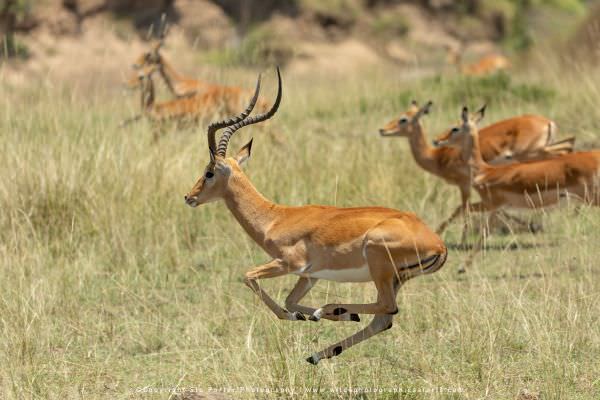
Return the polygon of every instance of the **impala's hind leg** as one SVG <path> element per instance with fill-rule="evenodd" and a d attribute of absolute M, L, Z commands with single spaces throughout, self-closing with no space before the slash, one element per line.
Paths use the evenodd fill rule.
<path fill-rule="evenodd" d="M 482 249 L 483 245 L 484 233 L 482 232 L 479 236 L 476 243 L 473 246 L 464 263 L 461 266 L 460 264 L 457 273 L 465 273 L 467 267 L 470 267 L 476 254 L 478 254 Z M 492 219 L 496 217 L 495 216 L 496 210 L 488 209 L 484 203 L 480 202 L 470 205 L 470 211 L 482 213 L 483 212 L 490 212 L 488 218 Z"/>
<path fill-rule="evenodd" d="M 299 304 L 298 303 L 314 286 L 319 279 L 313 278 L 312 279 L 301 277 L 296 284 L 286 299 L 285 304 L 286 308 L 290 311 L 304 314 L 305 315 L 313 315 L 317 309 L 311 307 L 307 307 Z M 352 321 L 359 322 L 360 320 L 358 314 L 345 314 L 343 315 L 332 315 L 322 316 L 325 318 L 334 321 Z"/>
<path fill-rule="evenodd" d="M 392 243 L 388 251 L 382 246 L 366 246 L 365 252 L 370 274 L 377 290 L 377 299 L 374 303 L 358 304 L 351 304 L 333 303 L 325 305 L 314 312 L 309 319 L 313 320 L 318 320 L 324 316 L 333 316 L 349 314 L 353 313 L 358 314 L 396 314 L 398 310 L 395 298 L 397 290 L 396 285 L 393 283 L 398 280 L 396 268 L 393 259 L 390 261 L 398 251 Z"/>
<path fill-rule="evenodd" d="M 392 327 L 393 315 L 385 314 L 377 314 L 366 328 L 347 338 L 337 343 L 332 345 L 321 351 L 313 354 L 307 358 L 308 362 L 315 365 L 322 359 L 330 358 L 339 355 L 345 350 L 355 345 Z"/>
<path fill-rule="evenodd" d="M 382 314 L 377 312 L 370 324 L 365 328 L 359 331 L 353 335 L 341 341 L 330 346 L 323 350 L 313 354 L 305 360 L 315 365 L 322 359 L 329 358 L 339 355 L 343 351 L 392 327 L 392 322 L 393 316 L 397 313 L 397 309 L 395 299 L 397 293 L 399 289 L 404 282 L 395 277 L 390 280 L 390 285 L 391 292 L 388 294 L 392 297 L 395 308 L 394 312 Z M 378 295 L 378 303 L 381 303 L 383 297 L 380 291 Z M 388 285 L 384 285 L 386 288 Z"/>
<path fill-rule="evenodd" d="M 499 211 L 498 214 L 499 215 L 507 220 L 515 223 L 527 232 L 536 233 L 544 231 L 542 225 L 532 222 L 530 223 L 526 221 L 504 211 Z"/>
<path fill-rule="evenodd" d="M 366 314 L 397 314 L 396 294 L 399 287 L 395 282 L 402 283 L 412 276 L 433 272 L 440 268 L 445 262 L 446 249 L 440 238 L 424 227 L 422 229 L 411 227 L 412 235 L 406 235 L 407 225 L 413 222 L 392 219 L 384 221 L 367 233 L 364 243 L 363 252 L 370 276 L 377 289 L 377 299 L 374 303 L 358 304 L 328 304 L 316 310 L 311 319 L 318 319 L 324 315 L 342 315 L 347 313 Z M 432 235 L 430 240 L 424 241 L 418 248 L 414 240 L 414 236 L 420 237 Z"/>
<path fill-rule="evenodd" d="M 467 209 L 470 196 L 470 187 L 468 186 L 466 187 L 460 187 L 461 197 L 461 203 L 454 211 L 449 218 L 442 223 L 436 230 L 436 234 L 440 235 L 444 232 L 448 225 L 454 221 L 457 217 L 462 216 L 463 218 L 463 234 L 462 232 L 463 239 L 466 235 L 466 219 L 465 212 Z"/>

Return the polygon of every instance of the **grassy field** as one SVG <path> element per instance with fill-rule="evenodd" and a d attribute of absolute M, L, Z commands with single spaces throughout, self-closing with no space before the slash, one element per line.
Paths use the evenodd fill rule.
<path fill-rule="evenodd" d="M 182 201 L 209 159 L 204 128 L 171 132 L 153 146 L 147 122 L 119 130 L 117 126 L 133 107 L 131 98 L 101 86 L 85 94 L 42 81 L 29 88 L 2 92 L 0 114 L 0 397 L 4 399 L 128 398 L 169 399 L 171 388 L 224 389 L 236 392 L 215 394 L 217 398 L 283 398 L 528 399 L 591 399 L 600 397 L 600 294 L 598 254 L 600 211 L 585 207 L 576 212 L 574 205 L 526 214 L 545 224 L 544 234 L 493 235 L 466 275 L 456 272 L 466 253 L 451 247 L 458 242 L 461 227 L 455 224 L 443 237 L 452 249 L 445 267 L 436 274 L 412 280 L 400 290 L 394 328 L 315 367 L 303 361 L 311 353 L 351 334 L 366 323 L 281 322 L 241 283 L 244 271 L 268 258 L 247 236 L 220 202 L 191 210 Z M 278 145 L 258 128 L 243 129 L 232 141 L 232 152 L 254 135 L 253 155 L 245 170 L 258 189 L 270 199 L 284 204 L 381 205 L 416 212 L 429 226 L 437 226 L 458 203 L 458 190 L 417 168 L 404 139 L 380 139 L 376 129 L 405 109 L 412 98 L 435 101 L 433 113 L 424 120 L 430 137 L 458 118 L 463 101 L 473 107 L 488 102 L 487 122 L 527 111 L 554 117 L 564 134 L 577 134 L 579 148 L 600 144 L 600 86 L 597 74 L 535 69 L 515 77 L 501 76 L 477 80 L 454 77 L 413 79 L 417 72 L 402 73 L 381 69 L 350 80 L 335 77 L 299 78 L 284 75 L 284 100 L 271 128 L 283 141 Z M 339 284 L 322 281 L 307 297 L 307 304 L 322 305 L 332 301 L 370 302 L 376 294 L 371 284 Z M 281 304 L 295 278 L 287 277 L 262 283 Z M 255 73 L 219 71 L 231 81 L 251 86 Z M 274 94 L 274 74 L 269 70 L 264 95 Z"/>

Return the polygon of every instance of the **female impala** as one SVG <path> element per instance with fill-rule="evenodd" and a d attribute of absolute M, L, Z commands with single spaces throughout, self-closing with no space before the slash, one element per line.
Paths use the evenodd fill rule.
<path fill-rule="evenodd" d="M 250 95 L 250 91 L 239 87 L 213 84 L 195 79 L 185 77 L 176 71 L 160 52 L 163 42 L 163 38 L 161 40 L 152 45 L 150 51 L 143 54 L 138 57 L 133 65 L 134 70 L 138 70 L 149 67 L 153 67 L 157 69 L 169 89 L 174 96 L 178 98 L 188 97 L 196 95 L 204 95 L 214 100 L 214 106 L 220 106 L 222 113 L 231 114 L 243 106 L 244 99 Z M 269 105 L 263 100 L 259 98 L 257 106 L 260 111 L 266 111 Z M 134 84 L 130 81 L 130 86 L 137 86 Z"/>
<path fill-rule="evenodd" d="M 155 103 L 155 91 L 152 76 L 156 69 L 154 66 L 142 68 L 139 72 L 139 77 L 141 96 L 141 105 L 143 114 L 150 120 L 158 125 L 154 133 L 154 138 L 158 139 L 158 132 L 162 124 L 168 121 L 187 122 L 197 122 L 201 116 L 215 113 L 219 109 L 215 105 L 216 100 L 207 94 L 181 98 L 159 103 Z M 134 121 L 132 119 L 124 122 Z"/>
<path fill-rule="evenodd" d="M 468 159 L 474 170 L 472 182 L 481 197 L 481 201 L 470 206 L 470 211 L 495 213 L 503 207 L 522 208 L 539 208 L 554 205 L 562 198 L 573 196 L 589 204 L 600 205 L 600 151 L 574 152 L 543 160 L 536 160 L 520 163 L 500 165 L 491 165 L 486 162 L 482 154 L 477 123 L 484 117 L 485 107 L 481 108 L 474 116 L 470 116 L 465 106 L 462 111 L 462 124 L 451 129 L 446 136 L 438 140 L 438 145 L 456 146 L 462 149 L 463 158 Z"/>
<path fill-rule="evenodd" d="M 363 330 L 311 356 L 306 360 L 315 365 L 322 359 L 339 355 L 342 351 L 391 327 L 393 316 L 398 310 L 395 298 L 400 287 L 412 277 L 435 272 L 443 266 L 448 253 L 441 239 L 413 214 L 381 207 L 340 208 L 314 205 L 295 207 L 279 205 L 268 200 L 256 190 L 239 166 L 250 157 L 252 140 L 242 148 L 235 157 L 225 157 L 230 138 L 239 128 L 270 119 L 278 109 L 282 95 L 281 77 L 278 69 L 278 91 L 276 101 L 269 111 L 254 117 L 248 117 L 258 98 L 260 77 L 253 97 L 247 109 L 236 118 L 208 125 L 208 146 L 210 160 L 199 180 L 185 197 L 186 203 L 193 207 L 213 201 L 222 200 L 250 237 L 273 258 L 270 262 L 253 268 L 245 274 L 245 284 L 258 295 L 265 304 L 278 318 L 286 320 L 305 320 L 305 314 L 314 321 L 324 318 L 336 321 L 359 321 L 358 314 L 375 314 L 372 322 Z M 317 309 L 297 304 L 319 279 L 325 279 L 340 282 L 374 282 L 378 294 L 376 302 L 368 304 L 329 304 Z M 299 275 L 299 280 L 285 301 L 287 310 L 280 306 L 260 288 L 258 280 L 288 275 Z M 216 130 L 227 127 L 216 146 Z"/>
<path fill-rule="evenodd" d="M 420 167 L 454 185 L 458 186 L 461 194 L 461 203 L 447 220 L 440 225 L 436 232 L 440 235 L 452 221 L 465 212 L 469 203 L 471 182 L 469 165 L 461 156 L 460 151 L 449 147 L 441 147 L 435 148 L 429 145 L 420 118 L 429 112 L 432 102 L 430 101 L 420 109 L 414 100 L 410 108 L 400 118 L 390 121 L 384 128 L 380 129 L 380 135 L 385 137 L 400 136 L 409 138 L 410 145 L 413 156 Z M 523 115 L 498 122 L 482 129 L 480 137 L 482 152 L 485 160 L 496 163 L 503 162 L 507 159 L 524 160 L 528 159 L 548 157 L 572 151 L 573 137 L 556 143 L 552 143 L 556 129 L 554 122 L 543 117 L 534 115 Z M 525 223 L 517 218 L 504 214 L 507 218 L 519 223 Z M 463 227 L 462 244 L 466 236 L 466 223 Z"/>
<path fill-rule="evenodd" d="M 463 158 L 468 159 L 474 170 L 472 182 L 482 196 L 481 202 L 473 205 L 475 211 L 494 211 L 502 207 L 525 208 L 535 208 L 546 207 L 558 203 L 561 198 L 573 196 L 593 205 L 600 205 L 600 150 L 575 152 L 561 155 L 551 158 L 504 165 L 491 165 L 486 162 L 481 151 L 477 123 L 484 117 L 485 107 L 479 110 L 474 116 L 470 116 L 465 106 L 461 115 L 462 123 L 449 131 L 447 135 L 438 141 L 438 145 L 446 145 L 462 148 Z"/>
<path fill-rule="evenodd" d="M 172 65 L 168 62 L 160 52 L 160 50 L 164 43 L 162 39 L 152 44 L 150 50 L 141 54 L 136 60 L 132 67 L 136 70 L 151 66 L 155 66 L 169 89 L 176 98 L 185 97 L 194 95 L 210 88 L 212 85 L 196 79 L 185 77 L 175 70 Z M 130 82 L 131 86 L 135 86 L 135 77 Z"/>

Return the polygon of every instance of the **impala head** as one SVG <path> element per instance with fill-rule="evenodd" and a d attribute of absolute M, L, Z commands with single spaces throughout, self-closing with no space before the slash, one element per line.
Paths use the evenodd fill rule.
<path fill-rule="evenodd" d="M 192 189 L 185 197 L 186 203 L 192 207 L 221 199 L 226 195 L 229 183 L 242 173 L 240 166 L 251 156 L 252 139 L 240 149 L 235 157 L 226 157 L 229 141 L 233 134 L 242 127 L 264 121 L 272 117 L 276 112 L 280 104 L 282 96 L 282 83 L 279 68 L 277 68 L 278 90 L 276 99 L 270 110 L 265 113 L 252 117 L 248 117 L 256 104 L 260 90 L 261 77 L 259 76 L 254 94 L 246 110 L 236 117 L 210 124 L 208 128 L 208 148 L 210 159 L 202 174 Z M 223 128 L 227 128 L 221 136 L 218 145 L 216 141 L 216 131 Z"/>
<path fill-rule="evenodd" d="M 160 50 L 163 44 L 163 40 L 162 38 L 158 41 L 152 43 L 149 51 L 143 53 L 138 57 L 136 59 L 132 65 L 131 68 L 137 72 L 129 78 L 126 83 L 126 86 L 131 89 L 138 88 L 140 83 L 139 78 L 139 71 L 149 68 L 157 69 L 161 66 L 162 60 Z"/>
<path fill-rule="evenodd" d="M 149 79 L 152 75 L 153 73 L 157 71 L 157 67 L 153 65 L 147 65 L 149 66 L 144 66 L 140 68 L 136 71 L 136 80 L 140 81 L 144 81 L 145 79 Z"/>
<path fill-rule="evenodd" d="M 405 137 L 411 136 L 418 124 L 422 116 L 428 114 L 433 103 L 429 101 L 421 107 L 419 107 L 417 102 L 413 100 L 408 110 L 401 115 L 400 117 L 389 122 L 382 128 L 379 131 L 380 135 L 386 137 L 396 136 Z"/>
<path fill-rule="evenodd" d="M 146 66 L 139 69 L 136 74 L 134 78 L 136 82 L 135 88 L 139 88 L 143 91 L 147 90 L 151 83 L 152 75 L 156 70 L 156 66 Z"/>
<path fill-rule="evenodd" d="M 448 130 L 436 138 L 433 142 L 434 146 L 438 147 L 443 146 L 462 147 L 464 142 L 465 138 L 477 133 L 477 127 L 479 123 L 483 118 L 485 114 L 486 104 L 476 112 L 470 115 L 467 106 L 463 107 L 461 114 L 461 122 Z"/>
<path fill-rule="evenodd" d="M 139 57 L 138 56 L 131 67 L 136 70 L 149 65 L 160 65 L 162 61 L 160 50 L 164 44 L 162 39 L 151 44 L 149 51 L 142 53 Z"/>

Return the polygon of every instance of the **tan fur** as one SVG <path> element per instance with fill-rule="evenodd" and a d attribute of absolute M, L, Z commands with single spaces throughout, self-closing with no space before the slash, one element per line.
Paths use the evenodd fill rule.
<path fill-rule="evenodd" d="M 139 71 L 139 75 L 138 79 L 140 83 L 141 101 L 142 112 L 144 116 L 156 124 L 154 134 L 155 141 L 157 139 L 163 123 L 170 121 L 181 123 L 187 122 L 196 123 L 204 116 L 210 116 L 218 112 L 220 108 L 212 94 L 208 93 L 175 99 L 163 102 L 155 102 L 155 90 L 153 80 L 153 74 L 155 71 L 155 67 L 145 67 Z"/>
<path fill-rule="evenodd" d="M 464 64 L 462 61 L 462 49 L 448 48 L 448 62 L 457 67 L 460 73 L 469 76 L 479 76 L 488 75 L 503 70 L 509 69 L 511 65 L 510 61 L 505 56 L 497 54 L 489 54 L 482 57 L 475 62 L 468 64 Z"/>
<path fill-rule="evenodd" d="M 391 121 L 380 130 L 380 135 L 385 137 L 398 136 L 408 137 L 413 156 L 420 167 L 454 185 L 458 186 L 461 194 L 461 203 L 455 210 L 450 217 L 439 226 L 436 232 L 440 235 L 452 221 L 464 213 L 468 206 L 470 197 L 471 175 L 469 163 L 461 156 L 461 151 L 453 147 L 443 146 L 434 147 L 430 145 L 420 119 L 428 110 L 430 103 L 419 109 L 417 103 L 413 102 L 409 109 L 398 118 Z M 479 140 L 484 151 L 483 156 L 487 162 L 502 163 L 507 161 L 533 159 L 551 156 L 571 151 L 572 147 L 572 140 L 554 148 L 552 142 L 556 130 L 554 122 L 543 117 L 532 115 L 524 115 L 495 123 L 482 129 Z M 451 133 L 450 128 L 434 142 L 442 141 Z M 463 228 L 462 240 L 464 243 L 466 232 L 466 224 Z"/>
<path fill-rule="evenodd" d="M 561 141 L 562 146 L 556 146 L 555 140 L 557 131 L 556 124 L 550 119 L 537 115 L 526 114 L 496 122 L 481 129 L 479 133 L 479 144 L 483 158 L 488 162 L 496 164 L 508 161 L 522 161 L 546 158 L 557 155 L 571 152 L 575 139 L 571 137 Z M 436 138 L 435 141 L 444 141 L 449 137 L 452 127 Z"/>
<path fill-rule="evenodd" d="M 179 73 L 166 59 L 161 53 L 162 41 L 152 44 L 150 51 L 144 53 L 139 56 L 133 64 L 133 68 L 137 70 L 150 67 L 154 67 L 160 74 L 168 88 L 175 97 L 180 98 L 195 96 L 199 95 L 205 98 L 206 105 L 211 108 L 218 109 L 221 113 L 229 115 L 244 107 L 245 103 L 252 93 L 250 90 L 234 86 L 226 86 L 210 83 L 197 79 L 186 77 Z M 263 99 L 259 99 L 256 107 L 259 111 L 263 112 L 268 109 L 268 105 Z M 128 81 L 130 87 L 134 87 L 135 77 Z"/>
<path fill-rule="evenodd" d="M 373 322 L 364 330 L 311 356 L 308 361 L 315 364 L 321 359 L 334 356 L 355 344 L 391 327 L 392 314 L 397 313 L 396 294 L 402 284 L 414 276 L 436 272 L 445 262 L 447 251 L 443 241 L 413 214 L 382 207 L 339 208 L 330 206 L 311 205 L 294 207 L 273 203 L 260 194 L 240 168 L 240 164 L 250 157 L 251 141 L 234 157 L 225 157 L 210 151 L 211 159 L 200 178 L 185 198 L 187 204 L 193 207 L 209 202 L 222 200 L 245 231 L 273 260 L 246 273 L 245 282 L 280 319 L 303 320 L 306 313 L 315 321 L 322 317 L 337 321 L 358 320 L 358 314 L 375 314 Z M 318 309 L 297 304 L 320 278 L 344 282 L 374 282 L 379 295 L 374 303 L 360 304 L 328 304 Z M 278 305 L 259 285 L 258 280 L 296 273 L 299 277 L 298 282 L 286 300 L 287 310 Z"/>
<path fill-rule="evenodd" d="M 600 205 L 599 183 L 600 151 L 576 152 L 556 156 L 552 158 L 505 165 L 491 165 L 484 160 L 479 145 L 480 141 L 477 124 L 483 116 L 482 110 L 475 116 L 469 116 L 466 107 L 463 111 L 463 123 L 444 141 L 439 144 L 460 147 L 464 157 L 468 158 L 474 170 L 472 183 L 480 194 L 481 202 L 470 205 L 471 211 L 496 213 L 500 208 L 539 208 L 554 205 L 563 198 L 572 196 L 593 205 Z"/>
<path fill-rule="evenodd" d="M 443 143 L 453 146 L 459 146 L 468 157 L 475 170 L 473 181 L 474 186 L 479 189 L 485 210 L 492 211 L 502 207 L 525 208 L 547 207 L 556 204 L 562 198 L 569 195 L 573 195 L 592 204 L 598 205 L 598 195 L 600 156 L 600 151 L 574 152 L 543 160 L 536 160 L 519 163 L 503 165 L 491 165 L 486 162 L 481 153 L 479 134 L 475 118 L 469 117 L 463 123 L 456 132 L 448 137 Z"/>

